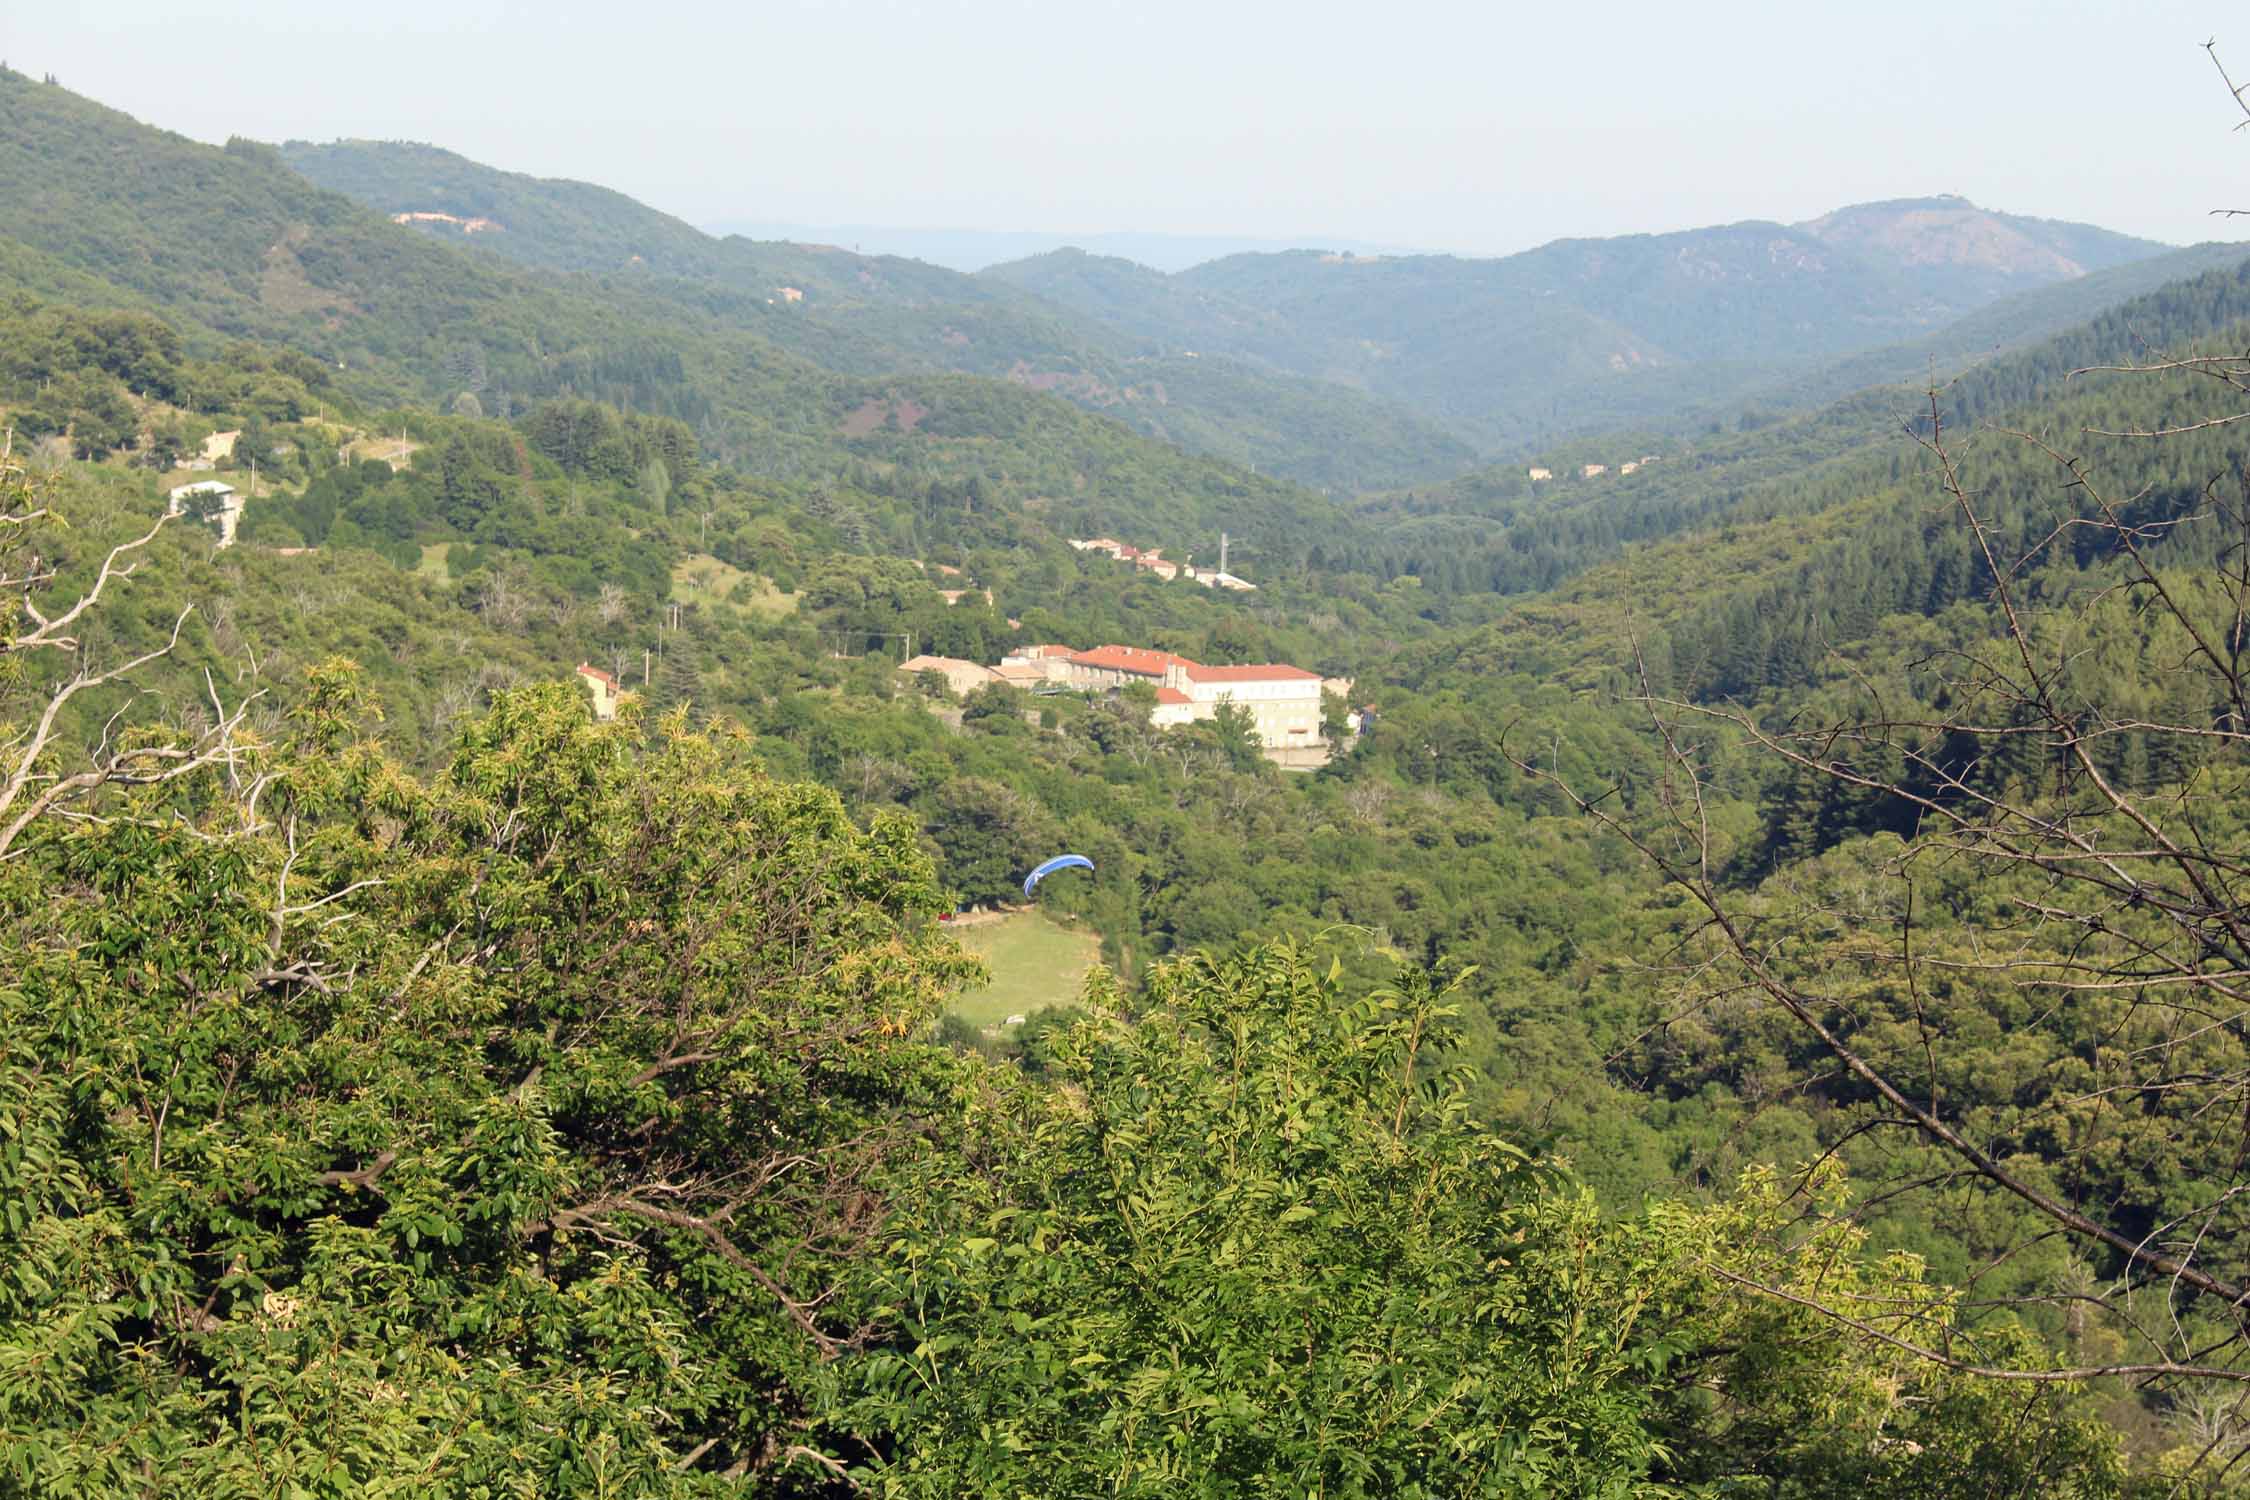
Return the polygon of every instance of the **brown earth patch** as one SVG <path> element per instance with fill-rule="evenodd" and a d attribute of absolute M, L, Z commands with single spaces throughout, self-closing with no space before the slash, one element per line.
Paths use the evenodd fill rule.
<path fill-rule="evenodd" d="M 1010 370 L 1007 378 L 1013 382 L 1041 392 L 1054 393 L 1094 406 L 1108 406 L 1128 397 L 1089 374 L 1082 372 L 1036 370 L 1023 361 L 1018 361 Z"/>
<path fill-rule="evenodd" d="M 921 422 L 930 415 L 930 409 L 910 399 L 884 400 L 869 398 L 845 416 L 839 427 L 840 433 L 847 438 L 865 438 L 888 425 L 905 434 L 912 434 Z"/>
<path fill-rule="evenodd" d="M 288 314 L 310 314 L 330 319 L 332 325 L 341 318 L 359 314 L 362 310 L 354 303 L 313 284 L 294 248 L 306 238 L 306 231 L 295 227 L 265 253 L 261 269 L 259 299 L 263 306 Z"/>

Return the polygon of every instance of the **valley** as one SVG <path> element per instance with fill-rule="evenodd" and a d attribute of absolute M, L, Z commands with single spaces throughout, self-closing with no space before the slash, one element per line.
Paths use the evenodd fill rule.
<path fill-rule="evenodd" d="M 1066 249 L 968 274 L 902 258 L 704 233 L 617 193 L 397 142 L 202 145 L 0 68 L 0 548 L 12 611 L 0 649 L 0 1036 L 0 1381 L 10 1493 L 323 1492 L 734 1494 L 2239 1494 L 2244 1256 L 2245 577 L 2250 245 L 2185 248 L 1935 197 L 1490 258 L 1277 250 L 1166 271 Z M 1093 865 L 1025 895 L 1025 871 L 1063 849 Z"/>

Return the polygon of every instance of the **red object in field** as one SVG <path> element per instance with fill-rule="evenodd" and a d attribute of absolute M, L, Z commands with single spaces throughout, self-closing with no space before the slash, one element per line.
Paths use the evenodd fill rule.
<path fill-rule="evenodd" d="M 938 919 L 942 922 L 953 920 L 955 913 L 941 913 Z"/>

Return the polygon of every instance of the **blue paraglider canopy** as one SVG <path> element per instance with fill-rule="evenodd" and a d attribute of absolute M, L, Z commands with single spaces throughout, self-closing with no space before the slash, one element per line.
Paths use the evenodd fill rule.
<path fill-rule="evenodd" d="M 1081 855 L 1067 854 L 1048 860 L 1032 870 L 1023 883 L 1023 892 L 1028 899 L 1035 885 L 1048 875 L 1066 868 L 1081 867 L 1090 870 L 1094 868 L 1092 861 Z"/>

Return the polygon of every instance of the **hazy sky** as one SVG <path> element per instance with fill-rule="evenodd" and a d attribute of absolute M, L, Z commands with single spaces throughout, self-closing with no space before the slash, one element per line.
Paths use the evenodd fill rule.
<path fill-rule="evenodd" d="M 2250 136 L 2199 44 L 2215 33 L 2238 78 L 2250 80 L 2250 9 L 2176 0 L 1885 0 L 1883 4 L 1507 0 L 1256 0 L 753 0 L 747 4 L 378 0 L 369 4 L 68 0 L 4 7 L 0 59 L 201 140 L 362 137 L 432 141 L 502 168 L 598 181 L 697 222 L 744 219 L 1017 229 L 1347 237 L 1496 253 L 1558 238 L 1815 214 L 1846 202 L 1949 191 L 2010 211 L 2079 219 L 2174 242 L 2241 236 L 2208 210 L 2250 203 Z"/>

